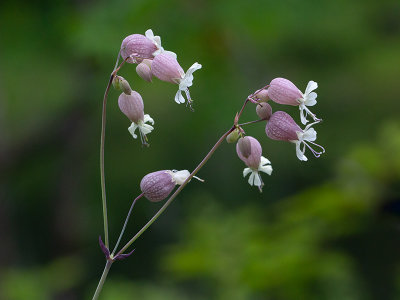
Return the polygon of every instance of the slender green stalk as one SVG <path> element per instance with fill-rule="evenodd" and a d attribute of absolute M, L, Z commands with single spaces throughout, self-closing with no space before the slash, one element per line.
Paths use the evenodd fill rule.
<path fill-rule="evenodd" d="M 243 126 L 252 124 L 262 122 L 267 120 L 265 119 L 258 119 L 260 120 L 256 120 L 252 121 L 239 124 L 237 125 L 241 127 Z"/>
<path fill-rule="evenodd" d="M 166 202 L 160 209 L 142 228 L 121 250 L 117 254 L 117 256 L 124 253 L 135 240 L 139 237 L 147 230 L 150 225 L 152 225 L 171 203 L 193 177 L 200 170 L 226 138 L 228 134 L 232 132 L 236 127 L 234 126 L 221 136 L 221 137 L 195 169 L 189 176 L 185 181 L 170 197 Z"/>
<path fill-rule="evenodd" d="M 105 241 L 105 245 L 108 249 L 109 245 L 108 226 L 107 206 L 106 197 L 105 177 L 104 162 L 104 149 L 105 139 L 106 117 L 106 109 L 108 94 L 114 77 L 114 73 L 112 73 L 109 80 L 104 96 L 103 100 L 102 115 L 102 127 L 101 131 L 100 154 L 100 167 L 101 185 L 102 197 L 103 215 L 104 227 Z"/>
<path fill-rule="evenodd" d="M 106 193 L 105 178 L 104 160 L 105 140 L 106 118 L 106 110 L 108 95 L 114 78 L 121 67 L 122 67 L 126 60 L 122 61 L 122 63 L 117 67 L 120 55 L 118 55 L 117 62 L 113 72 L 111 73 L 110 78 L 105 91 L 103 99 L 102 114 L 102 127 L 101 131 L 100 154 L 100 169 L 101 185 L 102 197 L 103 217 L 104 227 L 105 241 L 105 245 L 108 249 L 109 245 L 108 222 L 107 209 Z"/>
<path fill-rule="evenodd" d="M 107 262 L 106 264 L 100 280 L 97 287 L 94 295 L 92 299 L 93 300 L 97 300 L 103 287 L 105 281 L 107 277 L 109 271 L 113 262 L 112 260 L 107 260 Z"/>
<path fill-rule="evenodd" d="M 118 247 L 125 230 L 129 219 L 134 206 L 139 199 L 145 194 L 143 193 L 141 193 L 138 197 L 134 199 L 129 210 L 128 214 L 126 218 L 122 229 L 117 242 L 112 252 L 111 257 L 113 257 Z"/>

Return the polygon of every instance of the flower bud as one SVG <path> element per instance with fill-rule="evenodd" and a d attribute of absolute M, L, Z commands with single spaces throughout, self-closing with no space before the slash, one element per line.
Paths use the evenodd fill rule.
<path fill-rule="evenodd" d="M 237 128 L 231 132 L 226 138 L 227 143 L 234 143 L 239 139 L 240 135 L 240 130 Z"/>
<path fill-rule="evenodd" d="M 160 80 L 176 84 L 179 84 L 181 80 L 185 73 L 182 68 L 177 61 L 175 57 L 167 53 L 161 53 L 155 57 L 152 63 L 151 68 L 152 74 Z"/>
<path fill-rule="evenodd" d="M 262 89 L 262 90 L 258 92 L 255 96 L 260 102 L 267 102 L 269 99 L 268 95 L 268 91 L 266 89 Z"/>
<path fill-rule="evenodd" d="M 256 112 L 260 119 L 262 119 L 269 120 L 272 114 L 272 110 L 271 106 L 267 103 L 266 102 L 262 102 L 258 104 L 257 104 L 256 108 Z"/>
<path fill-rule="evenodd" d="M 277 103 L 289 105 L 298 106 L 300 102 L 297 100 L 303 97 L 303 95 L 299 89 L 290 81 L 286 79 L 282 78 L 276 78 L 272 80 L 268 89 L 268 95 L 270 99 Z"/>
<path fill-rule="evenodd" d="M 150 66 L 149 67 L 148 63 L 143 62 L 146 61 L 151 61 L 146 59 L 147 60 L 145 60 L 139 64 L 137 65 L 136 70 L 137 74 L 143 79 L 146 81 L 151 82 L 152 80 L 152 74 Z M 151 63 L 150 64 L 151 66 Z"/>
<path fill-rule="evenodd" d="M 112 82 L 113 85 L 115 89 L 123 91 L 125 94 L 130 95 L 132 91 L 132 90 L 127 80 L 126 80 L 121 76 L 115 76 Z"/>
<path fill-rule="evenodd" d="M 142 60 L 146 58 L 149 59 L 153 58 L 153 53 L 157 50 L 157 46 L 148 38 L 143 35 L 139 34 L 132 34 L 125 38 L 122 43 L 120 52 L 123 59 L 130 63 L 135 63 Z"/>
<path fill-rule="evenodd" d="M 304 132 L 296 123 L 290 115 L 285 112 L 281 111 L 276 111 L 278 112 L 273 113 L 268 122 L 266 126 L 266 133 L 268 137 L 274 140 L 293 141 L 298 140 L 297 132 Z"/>
<path fill-rule="evenodd" d="M 118 104 L 120 109 L 132 122 L 136 123 L 140 122 L 138 121 L 144 119 L 144 106 L 142 98 L 140 94 L 135 91 L 132 91 L 130 95 L 123 93 L 119 96 L 118 100 Z"/>
<path fill-rule="evenodd" d="M 261 159 L 262 149 L 260 143 L 254 138 L 250 136 L 246 136 L 246 137 L 239 139 L 239 140 L 236 146 L 236 150 L 239 157 L 247 166 L 253 169 L 258 169 Z"/>

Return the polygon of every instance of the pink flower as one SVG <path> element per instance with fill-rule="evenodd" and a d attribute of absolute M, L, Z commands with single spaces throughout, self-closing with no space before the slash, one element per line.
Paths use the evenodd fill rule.
<path fill-rule="evenodd" d="M 317 159 L 321 154 L 325 152 L 325 149 L 321 146 L 315 143 L 314 142 L 317 136 L 317 132 L 311 127 L 319 122 L 312 123 L 306 126 L 303 131 L 295 122 L 291 116 L 286 113 L 282 111 L 278 111 L 273 113 L 266 126 L 266 133 L 268 137 L 274 140 L 279 140 L 291 142 L 296 144 L 296 154 L 299 160 L 304 161 L 308 160 L 306 156 L 304 155 L 306 146 L 308 147 L 314 155 Z M 312 144 L 320 148 L 323 151 L 318 152 L 312 148 L 309 144 Z M 303 145 L 302 149 L 299 148 Z"/>
<path fill-rule="evenodd" d="M 139 34 L 132 34 L 125 38 L 122 43 L 120 52 L 123 59 L 130 63 L 136 63 L 141 61 L 144 59 L 153 59 L 153 54 L 157 49 L 157 48 L 152 41 L 143 35 Z"/>
<path fill-rule="evenodd" d="M 149 134 L 154 128 L 152 126 L 145 123 L 150 122 L 154 126 L 154 120 L 148 114 L 144 115 L 144 106 L 142 98 L 138 92 L 132 91 L 130 95 L 123 93 L 119 96 L 118 100 L 118 104 L 120 109 L 132 122 L 132 123 L 128 130 L 131 134 L 133 138 L 137 138 L 135 132 L 138 127 L 142 143 L 143 144 L 147 145 L 146 140 L 147 142 L 146 134 Z"/>
<path fill-rule="evenodd" d="M 306 124 L 308 122 L 306 118 L 308 114 L 316 121 L 320 121 L 306 106 L 313 106 L 317 103 L 316 99 L 318 95 L 313 91 L 319 86 L 315 81 L 310 81 L 307 86 L 306 90 L 304 94 L 290 81 L 286 79 L 282 78 L 276 78 L 272 80 L 268 89 L 268 95 L 270 99 L 277 103 L 282 104 L 288 105 L 299 106 L 300 111 L 300 115 L 302 124 Z"/>
<path fill-rule="evenodd" d="M 183 70 L 176 59 L 176 58 L 165 52 L 156 56 L 153 61 L 151 67 L 153 75 L 161 80 L 179 85 L 179 89 L 175 97 L 175 102 L 180 103 L 185 103 L 185 99 L 182 94 L 182 92 L 185 92 L 189 106 L 192 101 L 188 88 L 192 86 L 193 78 L 193 72 L 201 68 L 202 66 L 196 62 L 190 67 L 186 73 Z"/>
<path fill-rule="evenodd" d="M 176 185 L 182 185 L 186 181 L 190 174 L 189 170 L 183 170 L 179 171 L 175 170 L 163 170 L 147 174 L 141 181 L 140 186 L 141 190 L 146 198 L 152 202 L 156 202 L 164 200 L 172 191 Z M 195 176 L 193 178 L 204 181 Z"/>
<path fill-rule="evenodd" d="M 246 177 L 249 173 L 250 175 L 248 182 L 251 186 L 256 185 L 262 192 L 262 188 L 264 184 L 260 175 L 259 172 L 264 172 L 271 176 L 272 168 L 268 159 L 262 156 L 262 149 L 260 143 L 254 138 L 250 136 L 243 137 L 245 138 L 240 138 L 236 146 L 236 149 L 238 157 L 249 167 L 244 169 L 243 176 Z"/>

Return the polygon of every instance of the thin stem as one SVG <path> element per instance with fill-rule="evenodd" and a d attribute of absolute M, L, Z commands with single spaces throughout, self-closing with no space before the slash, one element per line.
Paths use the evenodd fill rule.
<path fill-rule="evenodd" d="M 102 114 L 102 127 L 101 132 L 100 155 L 100 167 L 101 187 L 102 195 L 103 217 L 104 227 L 105 241 L 105 245 L 108 249 L 109 245 L 108 226 L 107 206 L 106 195 L 105 179 L 104 160 L 104 152 L 106 121 L 106 108 L 108 95 L 114 78 L 121 67 L 122 67 L 126 60 L 123 60 L 119 67 L 115 68 L 113 72 L 111 73 L 110 78 L 105 91 L 103 99 Z M 118 56 L 117 63 L 119 59 Z"/>
<path fill-rule="evenodd" d="M 113 257 L 116 250 L 119 245 L 120 242 L 125 230 L 129 219 L 134 206 L 138 199 L 139 200 L 144 194 L 145 193 L 141 193 L 136 199 L 134 199 L 129 210 L 128 214 L 126 218 L 122 229 L 117 242 L 112 252 L 111 257 Z"/>
<path fill-rule="evenodd" d="M 117 256 L 124 253 L 135 240 L 147 230 L 150 225 L 152 225 L 171 203 L 182 190 L 191 179 L 205 164 L 213 154 L 216 150 L 222 143 L 228 134 L 232 132 L 236 127 L 234 126 L 223 135 L 221 137 L 199 164 L 189 176 L 185 181 L 170 197 L 166 202 L 159 210 L 142 228 L 121 250 L 117 254 Z"/>
<path fill-rule="evenodd" d="M 249 101 L 248 97 L 243 104 L 243 105 L 240 111 L 237 116 L 237 120 L 239 120 L 241 115 L 242 114 L 245 107 Z"/>
<path fill-rule="evenodd" d="M 260 120 L 256 120 L 252 121 L 239 124 L 237 125 L 239 126 L 243 126 L 252 124 L 264 121 L 266 121 L 266 119 L 258 119 Z"/>
<path fill-rule="evenodd" d="M 99 282 L 94 295 L 92 299 L 93 300 L 97 300 L 103 287 L 105 281 L 109 271 L 113 262 L 112 260 L 107 260 L 105 267 Z"/>

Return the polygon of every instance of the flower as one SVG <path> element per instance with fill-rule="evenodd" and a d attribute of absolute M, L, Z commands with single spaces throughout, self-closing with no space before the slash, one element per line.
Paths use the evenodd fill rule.
<path fill-rule="evenodd" d="M 140 186 L 141 190 L 146 198 L 152 202 L 156 202 L 164 200 L 172 191 L 176 185 L 182 185 L 187 179 L 190 175 L 190 172 L 187 170 L 183 170 L 179 171 L 175 170 L 162 170 L 147 174 L 141 181 Z M 200 181 L 204 181 L 203 180 L 195 176 L 192 176 Z"/>
<path fill-rule="evenodd" d="M 148 29 L 145 33 L 145 35 L 148 39 L 152 41 L 155 46 L 156 46 L 157 50 L 152 53 L 152 54 L 154 57 L 162 53 L 167 53 L 172 56 L 175 57 L 176 60 L 177 56 L 174 52 L 164 50 L 164 49 L 161 45 L 161 40 L 160 36 L 154 36 L 153 31 L 150 29 Z"/>
<path fill-rule="evenodd" d="M 313 106 L 317 103 L 316 99 L 318 94 L 312 91 L 319 87 L 317 83 L 313 81 L 309 81 L 306 90 L 304 94 L 290 81 L 286 79 L 282 78 L 276 78 L 272 80 L 268 89 L 268 95 L 270 99 L 277 103 L 282 104 L 297 106 L 299 106 L 301 120 L 302 124 L 306 124 L 308 121 L 306 118 L 308 114 L 316 121 L 321 121 L 309 110 L 307 106 Z"/>
<path fill-rule="evenodd" d="M 132 91 L 130 95 L 123 93 L 119 96 L 118 100 L 118 104 L 120 109 L 132 122 L 131 126 L 128 129 L 133 138 L 137 138 L 135 132 L 138 127 L 141 140 L 143 145 L 147 145 L 147 139 L 146 134 L 148 134 L 154 129 L 152 125 L 146 124 L 148 122 L 154 125 L 154 120 L 148 114 L 144 115 L 144 106 L 142 98 L 138 92 Z"/>
<path fill-rule="evenodd" d="M 120 53 L 123 59 L 130 63 L 135 63 L 140 62 L 144 59 L 153 59 L 153 52 L 157 51 L 157 47 L 152 40 L 143 35 L 139 34 L 132 34 L 124 39 L 121 45 Z"/>
<path fill-rule="evenodd" d="M 296 154 L 299 160 L 304 161 L 308 160 L 304 154 L 306 149 L 306 147 L 310 149 L 314 156 L 318 158 L 321 154 L 325 152 L 325 149 L 321 146 L 313 142 L 316 140 L 317 132 L 311 127 L 319 122 L 318 121 L 310 124 L 306 126 L 303 131 L 295 122 L 291 116 L 286 113 L 282 111 L 276 111 L 271 117 L 266 126 L 266 133 L 268 137 L 274 140 L 281 140 L 291 142 L 296 144 Z M 313 149 L 309 144 L 319 147 L 322 151 L 319 152 Z M 300 148 L 303 143 L 303 149 Z"/>
<path fill-rule="evenodd" d="M 153 75 L 161 80 L 179 85 L 179 89 L 175 96 L 175 100 L 178 104 L 183 103 L 186 101 L 181 92 L 185 92 L 189 106 L 192 102 L 188 88 L 192 86 L 193 78 L 193 72 L 201 68 L 201 64 L 195 63 L 190 67 L 186 73 L 182 69 L 175 57 L 172 56 L 168 53 L 165 52 L 160 54 L 155 57 L 151 66 Z"/>
<path fill-rule="evenodd" d="M 243 176 L 245 177 L 250 174 L 248 182 L 251 186 L 256 185 L 261 192 L 264 185 L 261 176 L 259 172 L 263 172 L 271 175 L 272 171 L 272 167 L 269 160 L 261 155 L 262 153 L 262 149 L 260 143 L 254 138 L 250 136 L 245 137 L 240 139 L 239 140 L 236 146 L 236 150 L 239 157 L 248 167 L 243 170 Z"/>

